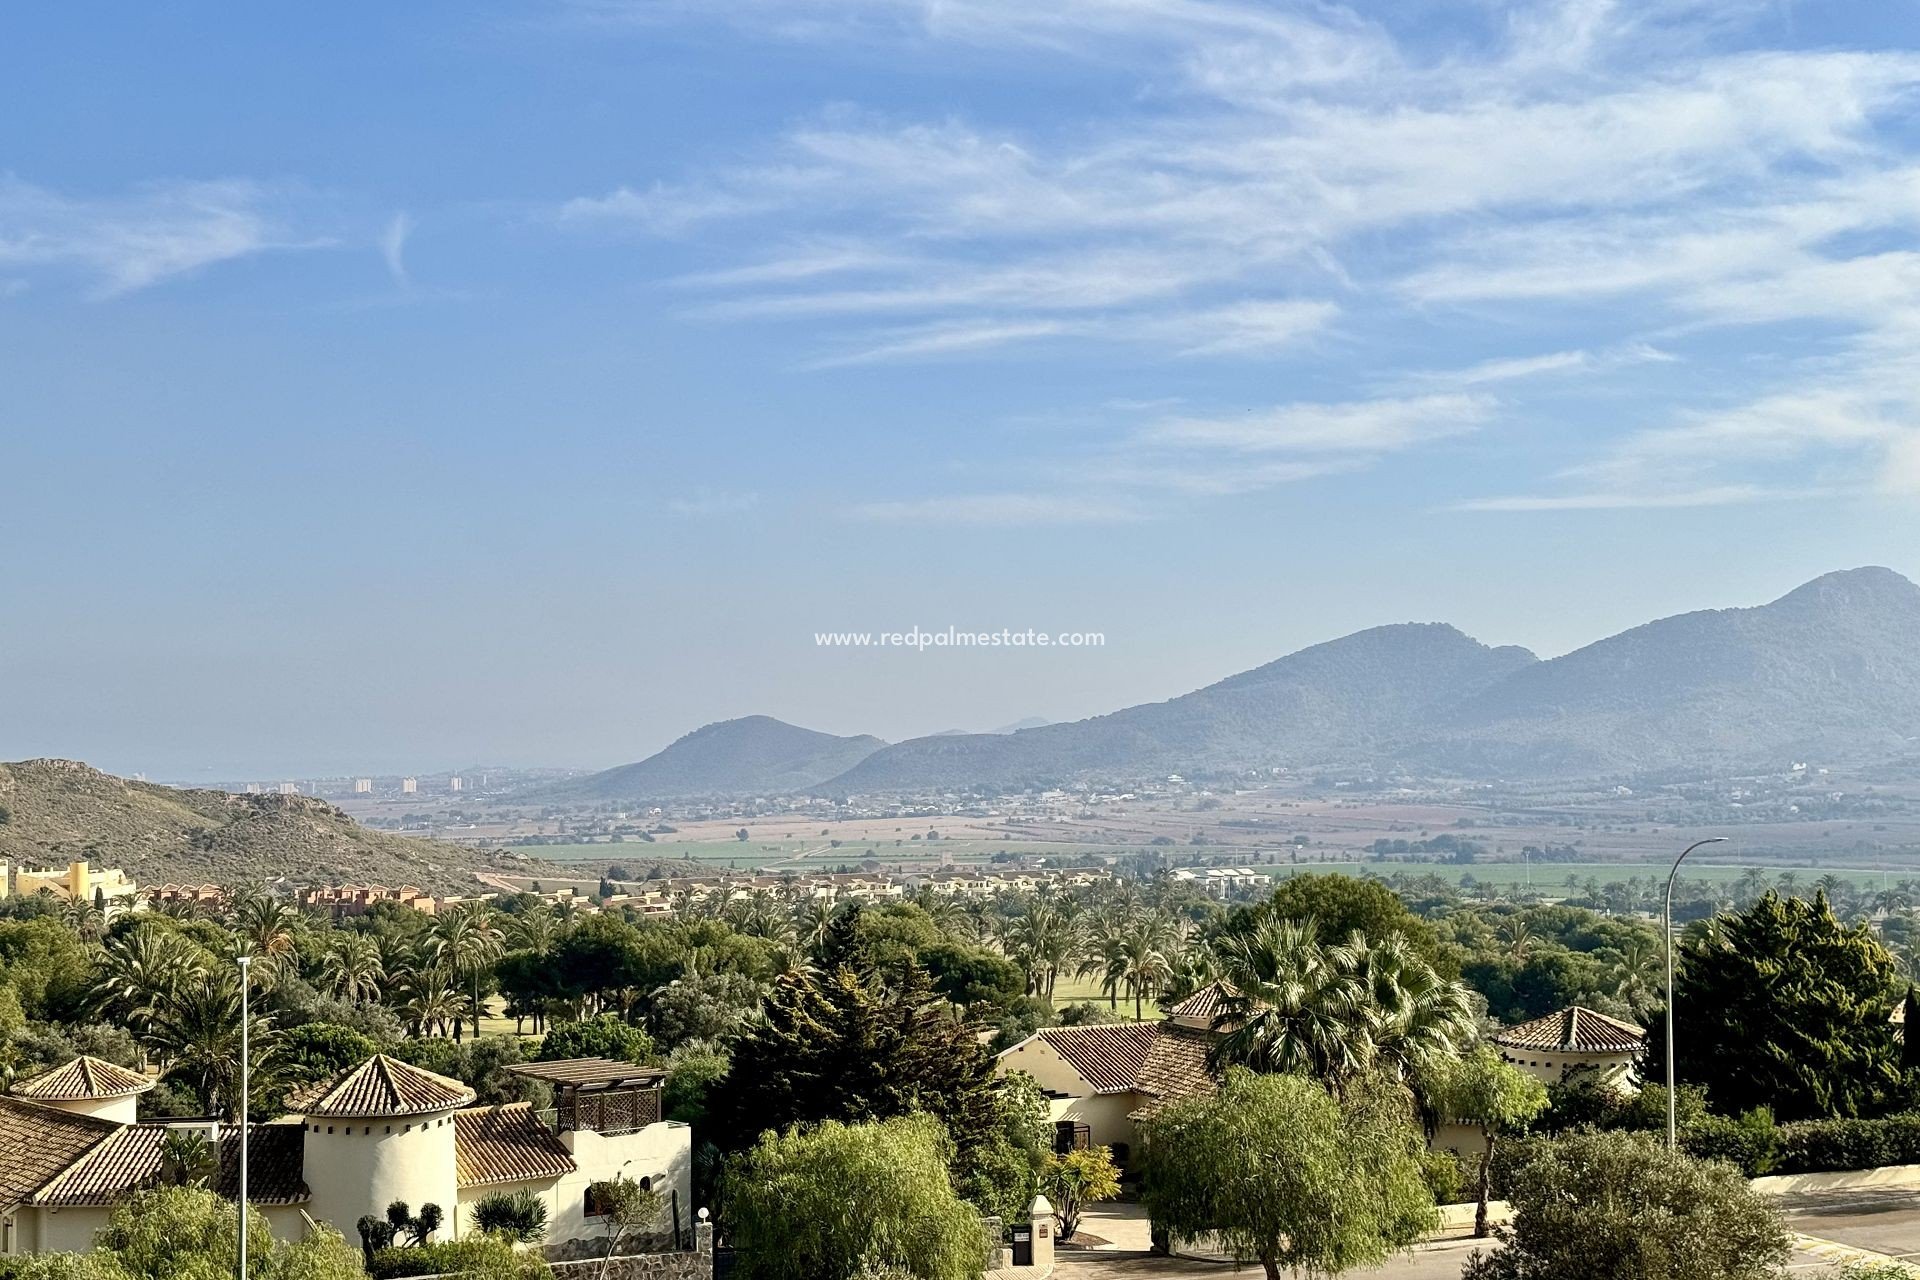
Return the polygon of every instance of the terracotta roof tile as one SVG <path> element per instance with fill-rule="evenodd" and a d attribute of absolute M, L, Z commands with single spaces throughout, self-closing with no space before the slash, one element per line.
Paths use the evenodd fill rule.
<path fill-rule="evenodd" d="M 1201 1023 L 1210 1026 L 1223 1009 L 1226 998 L 1237 993 L 1234 987 L 1222 980 L 1218 980 L 1200 989 L 1165 1011 L 1165 1017 Z"/>
<path fill-rule="evenodd" d="M 475 1092 L 461 1081 L 433 1073 L 383 1054 L 378 1054 L 342 1075 L 305 1112 L 311 1118 L 376 1118 L 417 1115 L 454 1110 L 474 1102 Z"/>
<path fill-rule="evenodd" d="M 1101 1093 L 1125 1092 L 1133 1088 L 1156 1032 L 1155 1024 L 1148 1023 L 1124 1023 L 1120 1024 L 1045 1028 L 1037 1033 L 1035 1038 L 1045 1042 Z M 1002 1058 L 1023 1051 L 1024 1042 L 1004 1052 Z"/>
<path fill-rule="evenodd" d="M 145 1075 L 94 1057 L 82 1055 L 55 1069 L 14 1085 L 11 1090 L 14 1096 L 37 1101 L 90 1101 L 123 1097 L 144 1092 L 152 1088 L 155 1083 Z"/>
<path fill-rule="evenodd" d="M 1579 1006 L 1572 1006 L 1545 1017 L 1503 1029 L 1490 1037 L 1492 1043 L 1506 1048 L 1577 1053 L 1636 1053 L 1642 1048 L 1646 1033 L 1642 1028 Z"/>
<path fill-rule="evenodd" d="M 577 1168 L 569 1152 L 527 1102 L 455 1112 L 457 1180 L 461 1187 L 556 1178 Z"/>
<path fill-rule="evenodd" d="M 1209 1032 L 1172 1023 L 1162 1023 L 1139 1072 L 1136 1089 L 1152 1099 L 1132 1115 L 1136 1118 L 1152 1114 L 1166 1105 L 1189 1098 L 1209 1096 L 1217 1090 L 1217 1081 L 1208 1068 L 1207 1058 L 1216 1038 Z"/>
<path fill-rule="evenodd" d="M 134 1191 L 156 1185 L 160 1174 L 162 1146 L 171 1127 L 159 1124 L 139 1124 L 124 1126 L 45 1184 L 30 1200 L 35 1206 L 112 1206 Z M 309 1199 L 303 1177 L 304 1129 L 297 1124 L 250 1125 L 248 1197 L 255 1204 L 293 1204 Z M 229 1126 L 221 1131 L 219 1172 L 212 1189 L 229 1198 L 237 1197 L 239 1133 Z"/>
<path fill-rule="evenodd" d="M 0 1096 L 0 1215 L 8 1214 L 44 1184 L 121 1127 L 115 1123 Z"/>

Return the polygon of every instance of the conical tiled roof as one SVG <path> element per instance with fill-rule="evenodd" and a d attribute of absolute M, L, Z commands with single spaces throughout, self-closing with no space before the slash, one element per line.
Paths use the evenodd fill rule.
<path fill-rule="evenodd" d="M 419 1115 L 458 1109 L 474 1101 L 475 1092 L 459 1080 L 433 1073 L 380 1053 L 340 1077 L 306 1110 L 309 1117 L 363 1118 Z"/>
<path fill-rule="evenodd" d="M 1237 994 L 1235 987 L 1223 980 L 1217 980 L 1199 989 L 1182 1001 L 1162 1011 L 1165 1017 L 1210 1025 L 1214 1018 L 1219 1015 L 1228 999 Z"/>
<path fill-rule="evenodd" d="M 1609 1053 L 1638 1053 L 1645 1040 L 1645 1029 L 1579 1006 L 1572 1006 L 1543 1018 L 1503 1029 L 1490 1037 L 1493 1044 L 1516 1049 L 1598 1054 Z"/>
<path fill-rule="evenodd" d="M 145 1075 L 94 1057 L 83 1055 L 53 1070 L 14 1085 L 11 1091 L 15 1096 L 41 1102 L 93 1101 L 124 1097 L 144 1092 L 152 1088 L 155 1083 Z"/>

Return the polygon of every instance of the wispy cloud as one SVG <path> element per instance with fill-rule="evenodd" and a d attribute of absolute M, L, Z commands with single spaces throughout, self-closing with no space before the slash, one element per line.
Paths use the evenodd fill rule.
<path fill-rule="evenodd" d="M 1102 498 L 1051 493 L 1010 492 L 969 494 L 868 502 L 853 507 L 852 514 L 862 520 L 938 524 L 999 525 L 1079 524 L 1125 522 L 1144 518 L 1141 507 L 1118 498 Z"/>
<path fill-rule="evenodd" d="M 1774 490 L 1750 485 L 1723 485 L 1661 492 L 1589 492 L 1558 495 L 1522 495 L 1469 499 L 1452 504 L 1453 510 L 1492 512 L 1603 511 L 1637 509 L 1675 509 L 1732 505 L 1790 498 L 1821 496 L 1817 491 Z"/>
<path fill-rule="evenodd" d="M 860 344 L 840 353 L 814 358 L 801 367 L 823 369 L 968 354 L 1044 339 L 1082 339 L 1106 342 L 1130 342 L 1182 357 L 1236 356 L 1281 351 L 1324 329 L 1339 312 L 1332 303 L 1274 299 L 1192 311 L 1154 311 L 1088 316 L 1083 314 L 1045 315 L 1031 318 L 963 320 L 897 329 L 862 332 Z"/>
<path fill-rule="evenodd" d="M 405 249 L 414 225 L 410 216 L 403 210 L 392 217 L 381 235 L 380 246 L 383 260 L 390 275 L 396 283 L 404 287 L 411 284 L 405 261 Z"/>
<path fill-rule="evenodd" d="M 1597 352 L 1582 349 L 1550 352 L 1537 355 L 1498 358 L 1451 370 L 1415 371 L 1408 380 L 1427 384 L 1468 388 L 1559 375 L 1588 374 L 1647 363 L 1669 363 L 1677 360 L 1674 356 L 1647 343 L 1632 343 L 1619 348 Z"/>
<path fill-rule="evenodd" d="M 1341 403 L 1296 403 L 1224 417 L 1172 419 L 1147 430 L 1144 439 L 1157 444 L 1217 448 L 1243 453 L 1293 452 L 1308 453 L 1386 453 L 1473 430 L 1493 410 L 1494 400 L 1483 395 L 1437 394 L 1428 396 Z"/>
<path fill-rule="evenodd" d="M 1036 460 L 1021 469 L 1052 487 L 1009 494 L 969 494 L 867 504 L 855 512 L 866 518 L 915 519 L 930 523 L 1082 523 L 1103 520 L 1145 520 L 1170 515 L 1195 500 L 1251 495 L 1290 485 L 1363 471 L 1389 456 L 1474 430 L 1498 408 L 1492 397 L 1457 393 L 1349 402 L 1301 402 L 1218 415 L 1164 417 L 1133 427 L 1107 446 L 1063 460 Z M 1110 406 L 1110 411 L 1129 415 L 1162 406 Z"/>
<path fill-rule="evenodd" d="M 1325 344 L 1460 316 L 1509 348 L 1459 368 L 1376 368 L 1363 386 L 1407 393 L 1187 416 L 1119 432 L 1094 464 L 1110 487 L 1157 471 L 1162 493 L 1234 493 L 1294 481 L 1309 459 L 1288 459 L 1264 481 L 1233 479 L 1227 459 L 1321 451 L 1354 466 L 1480 427 L 1504 400 L 1584 382 L 1627 392 L 1638 368 L 1696 357 L 1688 343 L 1716 329 L 1824 325 L 1821 364 L 1790 343 L 1737 381 L 1748 390 L 1628 395 L 1587 459 L 1519 497 L 1470 499 L 1472 509 L 1538 510 L 1770 501 L 1813 492 L 1912 492 L 1915 466 L 1905 424 L 1920 420 L 1920 380 L 1905 356 L 1920 328 L 1920 163 L 1905 129 L 1920 82 L 1920 54 L 1901 49 L 1770 48 L 1748 35 L 1773 14 L 1765 0 L 1543 0 L 1472 11 L 1443 42 L 1396 32 L 1391 11 L 1202 0 L 712 0 L 581 2 L 574 14 L 600 24 L 721 21 L 774 39 L 873 44 L 912 58 L 961 46 L 1079 58 L 1138 77 L 1137 102 L 1104 118 L 1022 126 L 954 117 L 906 120 L 839 105 L 797 122 L 744 162 L 577 198 L 560 212 L 574 226 L 751 240 L 752 260 L 679 282 L 707 322 L 808 326 L 806 369 L 993 356 L 1043 342 L 1120 343 L 1152 360 L 1280 361 Z M 1575 316 L 1578 336 L 1534 337 Z"/>
<path fill-rule="evenodd" d="M 760 499 L 759 493 L 747 491 L 729 491 L 700 488 L 670 498 L 666 504 L 667 510 L 676 515 L 691 517 L 706 517 L 744 513 L 756 507 Z"/>
<path fill-rule="evenodd" d="M 0 267 L 24 272 L 51 271 L 80 276 L 93 296 L 105 298 L 133 292 L 216 265 L 276 250 L 313 247 L 326 241 L 293 230 L 279 210 L 285 194 L 263 184 L 242 180 L 150 183 L 118 197 L 76 198 L 12 178 L 0 177 Z"/>

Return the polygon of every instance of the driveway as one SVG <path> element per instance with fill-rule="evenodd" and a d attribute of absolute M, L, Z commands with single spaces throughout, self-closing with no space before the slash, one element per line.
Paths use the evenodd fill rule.
<path fill-rule="evenodd" d="M 1790 1266 L 1795 1275 L 1814 1274 L 1841 1261 L 1861 1259 L 1865 1254 L 1920 1259 L 1920 1190 L 1801 1197 L 1783 1204 L 1791 1228 L 1802 1235 Z M 1236 1268 L 1231 1262 L 1153 1256 L 1149 1251 L 1147 1220 L 1137 1204 L 1115 1203 L 1093 1206 L 1082 1220 L 1080 1248 L 1061 1248 L 1056 1255 L 1055 1280 L 1220 1280 L 1261 1275 L 1257 1264 Z M 1490 1242 L 1457 1237 L 1429 1241 L 1379 1269 L 1352 1274 L 1389 1280 L 1458 1280 L 1475 1249 L 1491 1248 Z"/>
<path fill-rule="evenodd" d="M 1801 1234 L 1809 1247 L 1825 1255 L 1834 1251 L 1823 1247 L 1824 1242 L 1874 1255 L 1920 1263 L 1920 1188 L 1879 1188 L 1784 1197 L 1780 1203 L 1791 1227 Z"/>

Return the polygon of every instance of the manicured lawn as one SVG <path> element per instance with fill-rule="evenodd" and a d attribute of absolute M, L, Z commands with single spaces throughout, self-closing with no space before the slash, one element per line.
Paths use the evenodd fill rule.
<path fill-rule="evenodd" d="M 1072 1003 L 1088 1002 L 1096 1004 L 1103 1009 L 1108 1009 L 1108 997 L 1101 989 L 1099 977 L 1085 977 L 1061 976 L 1056 983 L 1053 1001 L 1056 1009 Z M 1133 1020 L 1134 1002 L 1122 992 L 1118 1004 L 1111 1012 L 1126 1020 Z M 1144 1020 L 1158 1020 L 1161 1015 L 1157 1003 L 1150 998 L 1143 1002 Z"/>

